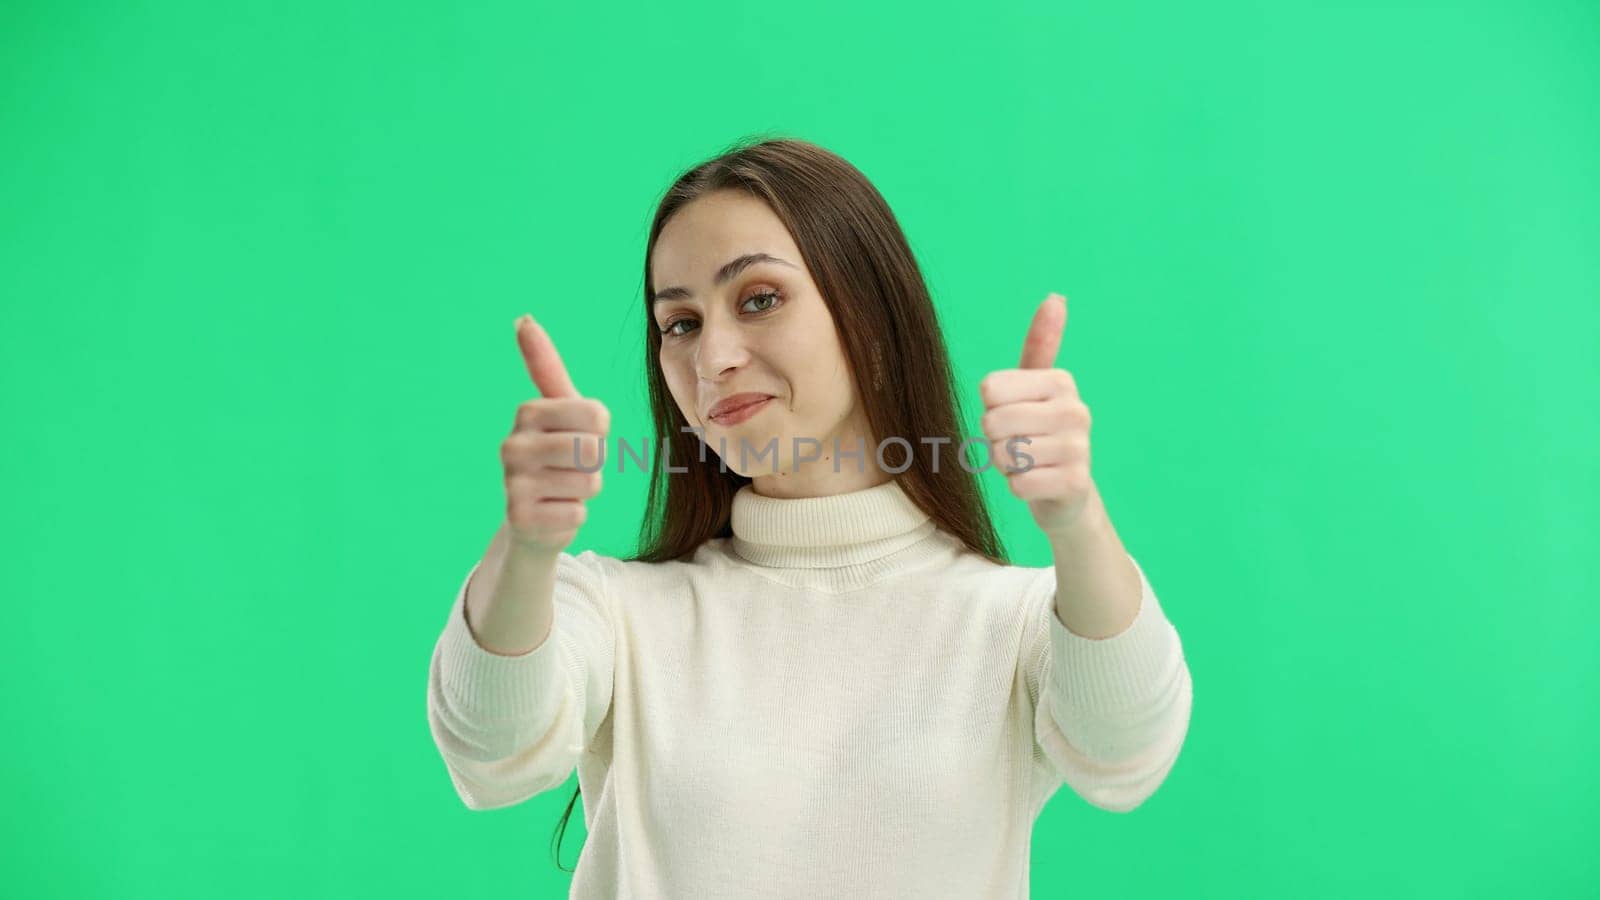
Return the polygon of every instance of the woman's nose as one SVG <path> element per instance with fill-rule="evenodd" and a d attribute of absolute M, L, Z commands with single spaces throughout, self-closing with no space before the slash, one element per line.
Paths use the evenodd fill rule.
<path fill-rule="evenodd" d="M 707 380 L 714 380 L 748 362 L 749 353 L 742 330 L 737 323 L 714 321 L 706 321 L 700 326 L 696 349 L 696 366 L 698 377 Z"/>

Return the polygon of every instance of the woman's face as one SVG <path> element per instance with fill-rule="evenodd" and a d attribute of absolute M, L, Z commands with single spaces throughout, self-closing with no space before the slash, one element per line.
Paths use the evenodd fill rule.
<path fill-rule="evenodd" d="M 817 496 L 875 481 L 874 447 L 857 394 L 857 387 L 830 313 L 784 224 L 764 202 L 739 192 L 723 191 L 704 196 L 677 210 L 659 233 L 652 260 L 654 325 L 662 332 L 659 363 L 677 406 L 690 424 L 704 429 L 702 439 L 727 468 L 754 479 L 756 492 L 771 496 Z M 748 392 L 773 398 L 740 422 L 710 415 L 720 400 Z M 847 452 L 865 447 L 865 460 L 843 459 L 834 473 L 834 439 Z M 820 446 L 801 439 L 798 453 L 809 460 L 797 471 L 794 462 L 797 438 L 820 441 Z M 772 258 L 745 259 L 753 253 Z"/>

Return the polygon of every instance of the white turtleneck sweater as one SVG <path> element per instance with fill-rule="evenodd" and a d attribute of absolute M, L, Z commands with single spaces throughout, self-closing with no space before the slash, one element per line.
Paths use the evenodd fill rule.
<path fill-rule="evenodd" d="M 732 537 L 708 540 L 688 562 L 636 563 L 587 552 L 559 555 L 551 636 L 520 657 L 493 654 L 475 643 L 464 616 L 465 578 L 432 656 L 428 689 L 429 725 L 456 791 L 470 809 L 502 808 L 564 784 L 576 766 L 587 830 L 570 895 L 597 898 L 1010 898 L 1027 897 L 1031 827 L 1043 805 L 1063 783 L 1097 808 L 1129 812 L 1165 780 L 1187 733 L 1192 693 L 1180 641 L 1145 577 L 1140 612 L 1123 633 L 1097 640 L 1070 632 L 1054 613 L 1055 569 L 998 565 L 962 546 L 890 483 L 818 499 L 769 499 L 744 486 L 732 503 Z"/>

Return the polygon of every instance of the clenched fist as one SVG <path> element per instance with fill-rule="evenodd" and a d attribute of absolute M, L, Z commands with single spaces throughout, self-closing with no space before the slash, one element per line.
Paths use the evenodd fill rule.
<path fill-rule="evenodd" d="M 1090 472 L 1090 410 L 1079 395 L 1073 375 L 1054 365 L 1067 317 L 1066 297 L 1051 293 L 1037 309 L 1025 340 L 1019 367 L 991 372 L 980 381 L 980 395 L 984 409 L 980 428 L 992 444 L 1005 442 L 1007 453 L 997 454 L 1013 495 L 1026 501 L 1037 525 L 1049 535 L 1070 527 L 1083 512 L 1095 487 Z"/>
<path fill-rule="evenodd" d="M 600 466 L 604 458 L 604 441 L 610 426 L 610 412 L 601 401 L 579 396 L 551 339 L 530 314 L 516 319 L 517 342 L 526 367 L 541 396 L 518 405 L 512 433 L 501 443 L 508 527 L 512 537 L 518 544 L 554 553 L 570 545 L 587 514 L 585 501 L 599 492 L 602 482 Z"/>

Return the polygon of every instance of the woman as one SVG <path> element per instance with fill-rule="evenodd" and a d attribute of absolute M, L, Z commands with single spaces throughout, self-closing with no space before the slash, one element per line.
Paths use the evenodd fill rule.
<path fill-rule="evenodd" d="M 657 440 L 641 553 L 627 560 L 566 551 L 600 485 L 610 415 L 600 401 L 578 395 L 548 334 L 529 316 L 517 320 L 517 342 L 541 397 L 522 403 L 501 451 L 507 497 L 506 520 L 461 587 L 431 661 L 429 724 L 457 792 L 470 809 L 504 808 L 564 783 L 576 766 L 588 832 L 571 887 L 579 897 L 1025 897 L 1032 822 L 1062 783 L 1104 810 L 1131 811 L 1165 780 L 1187 733 L 1192 689 L 1179 638 L 1138 565 L 1122 548 L 1089 473 L 1088 410 L 1055 358 L 1067 316 L 1063 297 L 1047 297 L 1026 336 L 1021 364 L 981 380 L 982 435 L 961 435 L 961 404 L 932 302 L 905 237 L 879 192 L 847 161 L 802 140 L 772 140 L 736 148 L 685 173 L 663 197 L 649 235 L 645 269 L 648 381 Z M 983 502 L 975 472 L 989 462 L 1001 468 L 1055 552 L 1051 567 L 1009 566 Z M 996 454 L 986 463 L 969 462 L 970 436 Z"/>

